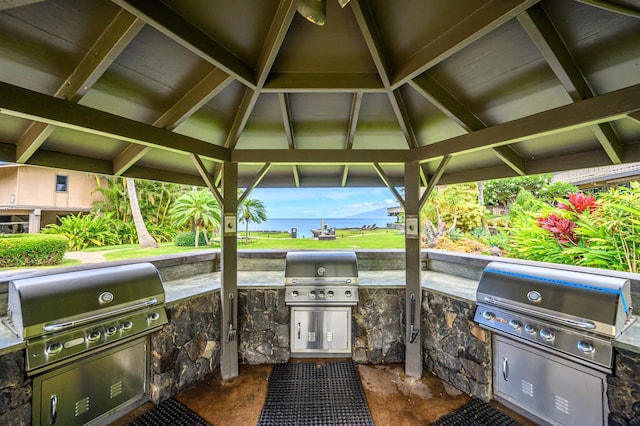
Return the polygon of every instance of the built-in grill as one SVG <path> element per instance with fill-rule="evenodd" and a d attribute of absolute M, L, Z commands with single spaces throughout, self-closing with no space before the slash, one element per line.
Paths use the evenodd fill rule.
<path fill-rule="evenodd" d="M 286 257 L 285 276 L 285 303 L 291 307 L 291 355 L 301 357 L 342 357 L 351 355 L 351 306 L 358 304 L 358 274 L 357 257 L 355 252 L 336 252 L 321 251 L 317 252 L 289 252 Z"/>
<path fill-rule="evenodd" d="M 57 273 L 9 281 L 8 296 L 8 317 L 4 323 L 26 342 L 26 368 L 28 376 L 33 376 L 33 424 L 92 424 L 148 396 L 149 334 L 167 322 L 164 288 L 157 270 L 151 263 L 139 263 Z"/>
<path fill-rule="evenodd" d="M 605 424 L 608 415 L 606 393 L 606 375 L 611 373 L 613 362 L 613 339 L 619 336 L 633 321 L 629 279 L 536 266 L 496 262 L 492 262 L 484 269 L 477 291 L 477 308 L 474 320 L 494 333 L 494 393 L 497 399 L 513 405 L 543 423 L 568 425 Z"/>

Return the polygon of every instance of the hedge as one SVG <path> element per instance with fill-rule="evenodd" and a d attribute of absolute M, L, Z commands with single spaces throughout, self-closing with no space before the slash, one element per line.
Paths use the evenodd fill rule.
<path fill-rule="evenodd" d="M 0 235 L 0 267 L 14 267 L 56 265 L 63 262 L 65 252 L 68 248 L 68 240 L 65 236 L 57 235 L 29 234 L 11 234 L 7 235 Z"/>

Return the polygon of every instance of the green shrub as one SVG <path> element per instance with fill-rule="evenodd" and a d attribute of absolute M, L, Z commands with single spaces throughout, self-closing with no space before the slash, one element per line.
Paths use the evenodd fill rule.
<path fill-rule="evenodd" d="M 52 224 L 45 227 L 41 232 L 45 234 L 56 234 L 63 235 L 68 238 L 70 249 L 75 251 L 84 249 L 88 247 L 120 244 L 121 240 L 118 236 L 116 222 L 111 219 L 112 214 L 105 214 L 104 216 L 86 215 L 78 214 L 77 216 L 71 215 L 59 218 L 60 225 Z"/>
<path fill-rule="evenodd" d="M 195 232 L 182 232 L 177 234 L 174 240 L 175 245 L 180 246 L 190 247 L 195 247 Z M 199 242 L 203 242 L 207 241 L 204 233 L 200 231 Z"/>
<path fill-rule="evenodd" d="M 68 240 L 65 236 L 55 235 L 29 234 L 14 234 L 10 235 L 0 235 L 0 267 L 16 267 L 33 266 L 54 265 L 61 264 L 68 246 Z"/>

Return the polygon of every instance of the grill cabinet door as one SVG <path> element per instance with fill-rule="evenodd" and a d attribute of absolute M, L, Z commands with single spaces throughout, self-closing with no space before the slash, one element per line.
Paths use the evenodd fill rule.
<path fill-rule="evenodd" d="M 604 374 L 581 365 L 555 356 L 529 346 L 522 345 L 517 342 L 494 335 L 494 393 L 498 400 L 505 400 L 552 424 L 571 426 L 600 425 L 606 424 L 607 410 L 604 389 L 606 379 Z"/>
<path fill-rule="evenodd" d="M 333 354 L 351 354 L 351 307 L 292 307 L 292 321 L 291 330 L 292 354 L 306 355 Z"/>
<path fill-rule="evenodd" d="M 147 357 L 148 339 L 141 339 L 119 346 L 56 369 L 34 378 L 34 392 L 33 425 L 80 425 L 91 424 L 145 397 L 148 366 Z"/>

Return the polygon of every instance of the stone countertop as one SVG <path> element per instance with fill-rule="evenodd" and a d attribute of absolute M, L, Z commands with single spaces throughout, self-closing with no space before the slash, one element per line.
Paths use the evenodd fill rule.
<path fill-rule="evenodd" d="M 0 355 L 3 355 L 5 353 L 14 352 L 18 350 L 26 348 L 26 343 L 15 334 L 3 323 L 0 326 Z"/>
<path fill-rule="evenodd" d="M 475 302 L 476 298 L 476 292 L 478 285 L 478 281 L 436 272 L 428 271 L 424 271 L 422 275 L 422 288 L 431 290 L 466 301 Z"/>
<path fill-rule="evenodd" d="M 640 319 L 636 319 L 636 321 L 616 339 L 613 342 L 614 347 L 636 353 L 640 353 Z"/>

